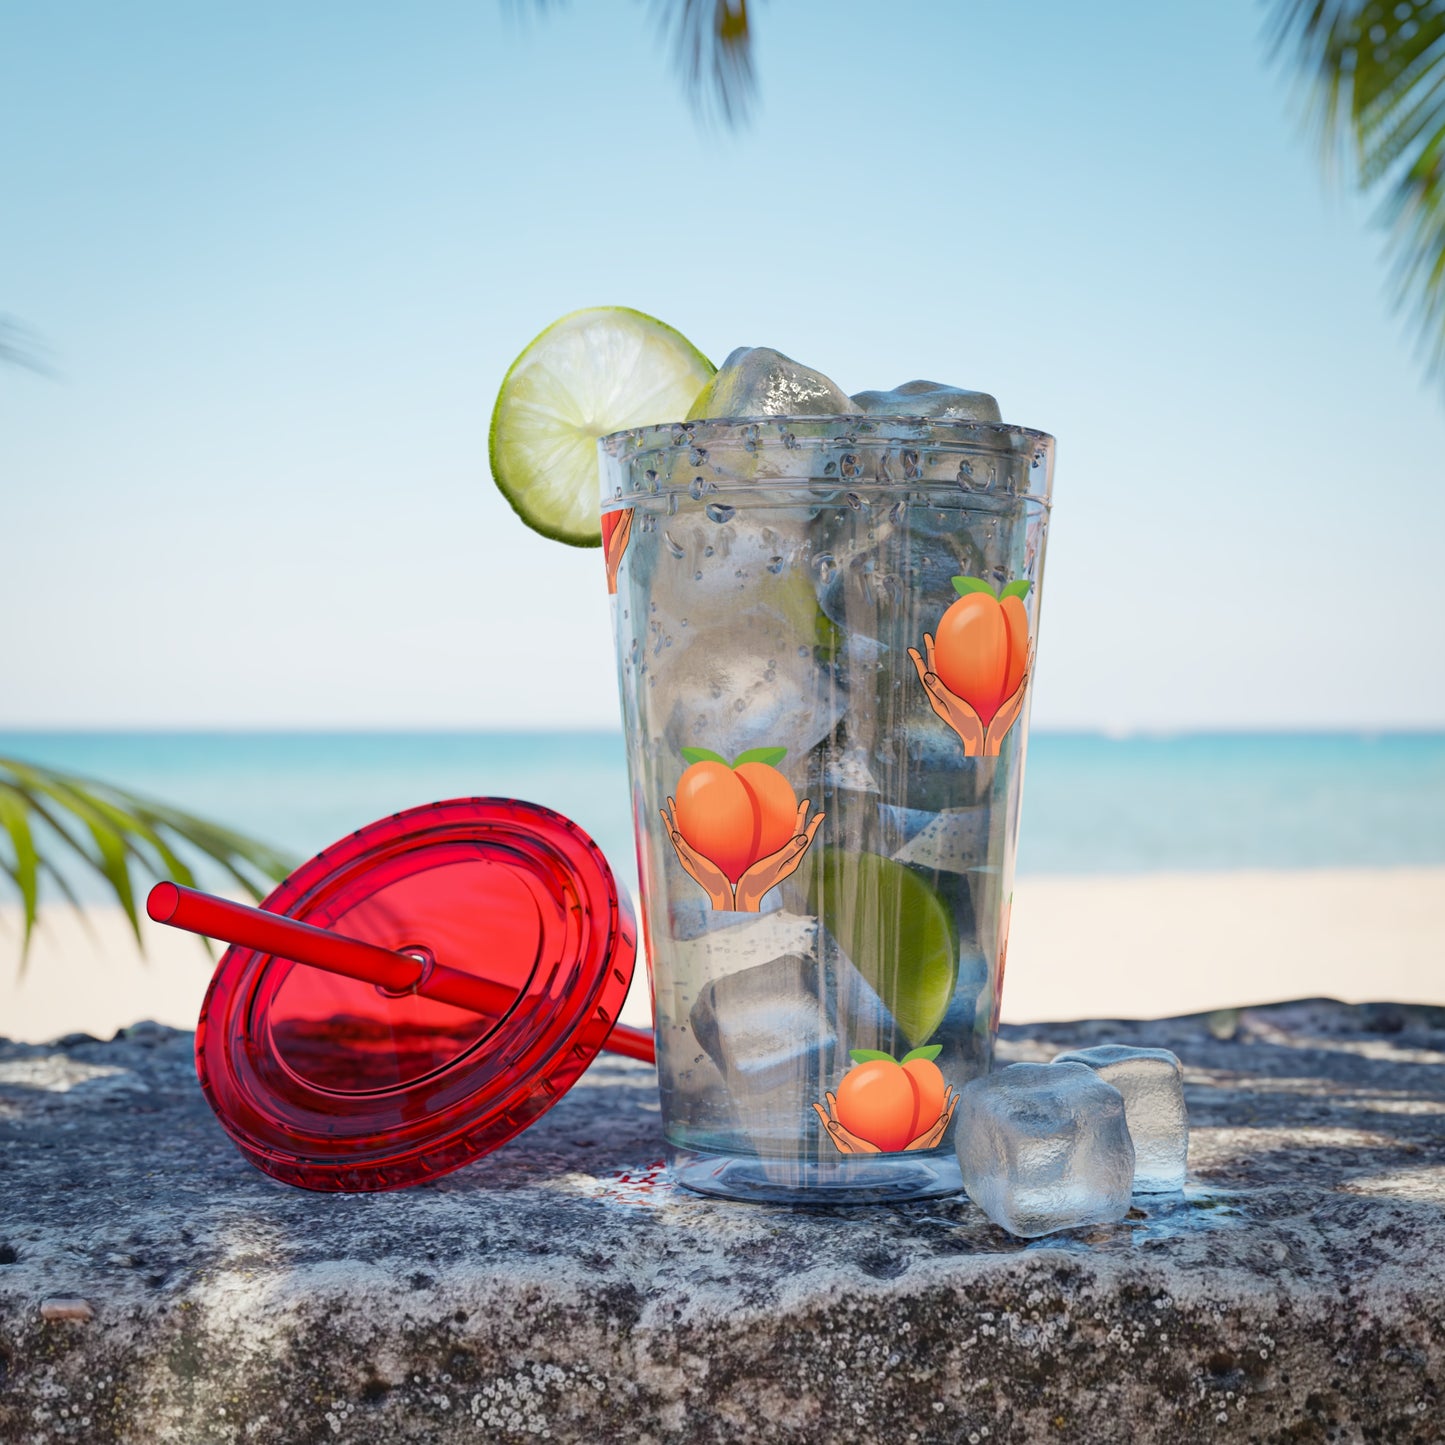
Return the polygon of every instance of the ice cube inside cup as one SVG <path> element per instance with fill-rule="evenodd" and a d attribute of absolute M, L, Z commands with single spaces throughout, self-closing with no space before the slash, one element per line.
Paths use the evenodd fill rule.
<path fill-rule="evenodd" d="M 775 416 L 843 416 L 854 410 L 848 396 L 829 378 L 768 347 L 735 348 L 695 400 L 686 419 L 743 418 L 763 418 Z"/>
<path fill-rule="evenodd" d="M 1001 415 L 997 400 L 991 394 L 922 379 L 911 380 L 889 390 L 865 390 L 850 397 L 827 376 L 770 347 L 740 347 L 731 352 L 710 382 L 700 391 L 688 413 L 687 420 L 746 418 L 864 415 L 882 417 L 921 417 L 944 421 L 1000 423 Z"/>
<path fill-rule="evenodd" d="M 879 1049 L 895 1045 L 897 1029 L 880 998 L 826 935 L 822 941 L 823 968 L 812 954 L 789 953 L 721 975 L 702 989 L 689 1014 L 692 1032 L 754 1122 L 754 1143 L 765 1153 L 769 1148 L 768 1133 L 780 1125 L 785 1139 L 793 1136 L 798 1116 L 823 1097 L 831 1071 L 854 1048 Z M 728 935 L 712 935 L 715 966 L 717 951 Z"/>
<path fill-rule="evenodd" d="M 923 380 L 914 380 L 903 384 L 890 391 L 866 391 L 854 394 L 851 400 L 858 412 L 871 416 L 902 417 L 926 417 L 940 420 L 991 423 L 1000 423 L 1001 415 L 997 400 L 990 394 Z"/>

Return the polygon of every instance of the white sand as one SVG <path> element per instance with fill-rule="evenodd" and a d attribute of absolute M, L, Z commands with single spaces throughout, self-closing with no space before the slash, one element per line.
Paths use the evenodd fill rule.
<path fill-rule="evenodd" d="M 1345 869 L 1022 879 L 1016 890 L 1002 1017 L 1014 1022 L 1087 1018 L 1149 1018 L 1305 997 L 1331 997 L 1348 1002 L 1388 1001 L 1445 1004 L 1445 867 Z"/>
<path fill-rule="evenodd" d="M 1008 1021 L 1106 1017 L 1153 1017 L 1306 996 L 1330 996 L 1349 1001 L 1391 1000 L 1445 1004 L 1445 867 L 1023 879 L 1016 888 L 1003 1017 Z M 120 910 L 100 907 L 88 913 L 91 934 L 73 909 L 59 906 L 44 912 L 24 978 L 16 977 L 20 921 L 15 907 L 0 907 L 0 1035 L 34 1042 L 81 1031 L 104 1037 L 141 1018 L 193 1027 L 211 967 L 198 940 L 147 925 L 147 957 L 142 961 Z M 647 991 L 640 970 L 622 1019 L 648 1023 Z"/>

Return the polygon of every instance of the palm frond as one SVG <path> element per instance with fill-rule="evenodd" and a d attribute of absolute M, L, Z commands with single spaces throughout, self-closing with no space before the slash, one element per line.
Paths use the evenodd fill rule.
<path fill-rule="evenodd" d="M 27 945 L 37 917 L 39 861 L 24 795 L 8 784 L 0 784 L 0 823 L 8 836 L 12 861 L 4 861 L 5 870 L 19 892 L 23 905 L 25 941 Z"/>
<path fill-rule="evenodd" d="M 654 0 L 653 11 L 666 36 L 670 38 L 694 110 L 704 118 L 715 112 L 729 128 L 746 123 L 756 98 L 756 80 L 752 58 L 752 44 L 747 0 Z"/>
<path fill-rule="evenodd" d="M 1418 307 L 1418 322 L 1433 370 L 1445 366 L 1445 0 L 1273 0 L 1275 47 L 1293 49 L 1298 63 L 1310 80 L 1312 112 L 1328 150 L 1344 149 L 1351 157 L 1360 189 L 1380 197 L 1380 218 L 1391 232 L 1397 305 Z"/>
<path fill-rule="evenodd" d="M 12 317 L 0 315 L 0 362 L 14 364 L 43 375 L 51 375 L 51 369 L 44 359 L 42 346 L 28 330 Z"/>
<path fill-rule="evenodd" d="M 277 850 L 230 829 L 118 787 L 16 759 L 0 758 L 0 869 L 19 894 L 24 922 L 20 966 L 24 969 L 39 907 L 39 878 L 44 873 L 73 905 L 77 898 L 57 859 L 68 854 L 104 880 L 128 918 L 138 943 L 142 943 L 132 871 L 194 887 L 193 871 L 177 850 L 182 845 L 215 863 L 255 898 L 263 897 L 269 883 L 285 876 L 293 862 Z"/>
<path fill-rule="evenodd" d="M 729 128 L 738 128 L 747 121 L 756 98 L 756 82 L 752 59 L 752 37 L 749 24 L 748 0 L 648 0 L 655 20 L 672 49 L 689 102 L 699 119 L 706 120 L 715 115 Z M 530 8 L 539 14 L 564 7 L 565 0 L 530 0 Z M 510 9 L 524 5 L 526 0 L 509 0 Z"/>

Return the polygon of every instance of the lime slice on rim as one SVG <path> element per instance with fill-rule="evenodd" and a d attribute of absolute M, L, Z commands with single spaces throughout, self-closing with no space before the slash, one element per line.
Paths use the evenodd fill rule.
<path fill-rule="evenodd" d="M 850 960 L 877 993 L 912 1045 L 923 1045 L 938 1028 L 952 1001 L 958 975 L 958 943 L 947 907 L 925 878 L 892 859 L 867 852 L 851 852 L 832 847 L 824 849 L 820 867 L 813 875 L 810 888 L 814 909 Z"/>
<path fill-rule="evenodd" d="M 616 431 L 682 419 L 717 369 L 674 328 L 630 308 L 601 307 L 575 311 L 552 324 L 531 342 L 513 363 L 501 385 L 491 420 L 489 452 L 493 480 L 525 523 L 543 535 L 576 546 L 600 546 L 597 438 Z"/>

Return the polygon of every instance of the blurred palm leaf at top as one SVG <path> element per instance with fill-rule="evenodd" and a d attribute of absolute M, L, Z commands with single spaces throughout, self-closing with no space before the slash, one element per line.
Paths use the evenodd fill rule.
<path fill-rule="evenodd" d="M 43 374 L 47 372 L 48 368 L 40 353 L 42 349 L 34 337 L 14 318 L 0 315 L 0 360 Z"/>
<path fill-rule="evenodd" d="M 22 973 L 38 914 L 40 879 L 46 876 L 69 902 L 80 907 L 71 882 L 56 861 L 63 854 L 100 876 L 112 891 L 141 943 L 132 868 L 188 886 L 195 886 L 194 872 L 176 849 L 188 847 L 217 864 L 251 896 L 260 899 L 293 865 L 282 853 L 230 829 L 120 788 L 14 759 L 0 758 L 0 869 L 18 893 L 23 917 Z"/>
<path fill-rule="evenodd" d="M 671 38 L 676 56 L 683 68 L 685 84 L 696 108 L 705 111 L 710 101 L 728 126 L 744 121 L 756 96 L 747 0 L 656 0 L 654 8 L 663 29 Z"/>
<path fill-rule="evenodd" d="M 1349 150 L 1359 188 L 1382 196 L 1381 218 L 1392 234 L 1397 304 L 1418 306 L 1417 322 L 1433 368 L 1445 366 L 1445 0 L 1268 0 L 1277 51 L 1291 51 L 1311 87 L 1310 109 L 1329 148 Z M 716 110 L 729 127 L 746 123 L 756 92 L 747 0 L 652 0 L 657 23 L 671 39 L 689 98 L 698 114 Z"/>
<path fill-rule="evenodd" d="M 689 103 L 700 118 L 716 112 L 727 127 L 744 124 L 756 95 L 747 0 L 647 0 L 655 22 L 671 45 Z M 539 12 L 564 8 L 566 0 L 529 0 L 533 9 Z"/>
<path fill-rule="evenodd" d="M 1276 45 L 1293 49 L 1312 86 L 1311 109 L 1329 150 L 1349 149 L 1360 189 L 1382 195 L 1381 218 L 1389 226 L 1396 263 L 1397 302 L 1418 302 L 1418 319 L 1433 368 L 1445 364 L 1445 0 L 1273 0 Z"/>

